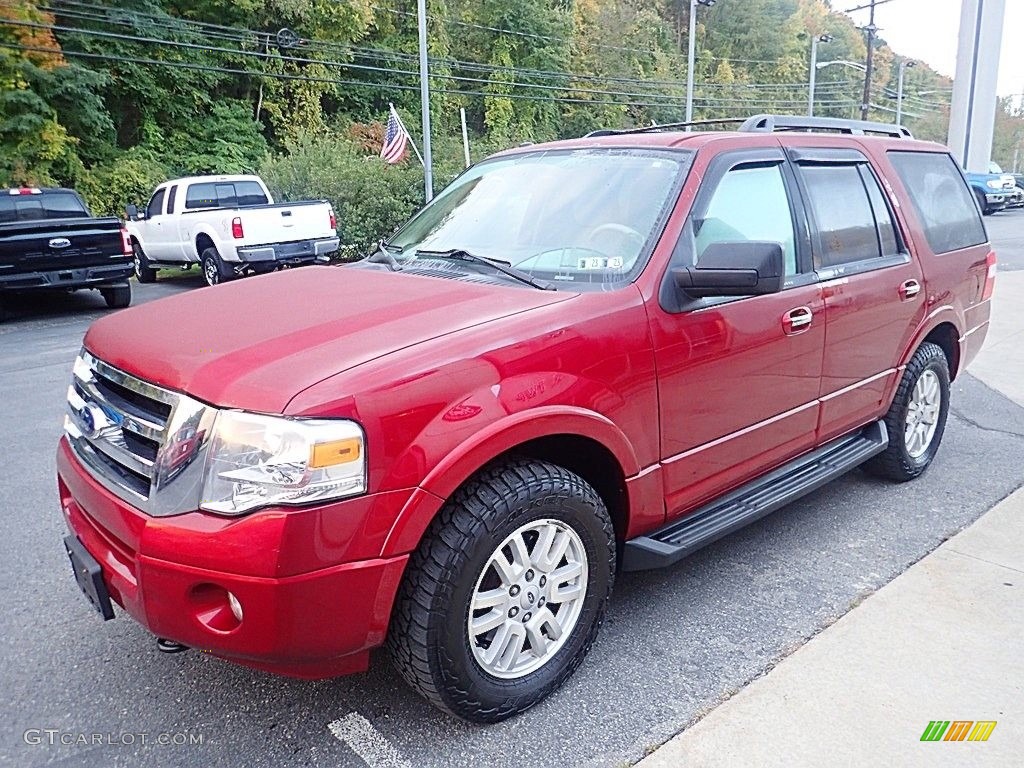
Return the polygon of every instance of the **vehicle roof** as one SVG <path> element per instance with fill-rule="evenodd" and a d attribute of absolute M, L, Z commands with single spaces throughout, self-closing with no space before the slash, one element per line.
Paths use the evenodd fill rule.
<path fill-rule="evenodd" d="M 772 133 L 762 132 L 716 131 L 691 132 L 671 131 L 653 131 L 641 133 L 616 133 L 520 146 L 498 154 L 510 154 L 548 149 L 628 148 L 641 149 L 656 149 L 660 148 L 697 150 L 716 144 L 728 144 L 732 148 L 768 146 L 777 146 L 780 137 L 805 139 L 811 144 L 821 146 L 825 143 L 832 143 L 836 146 L 868 146 L 882 150 L 902 150 L 940 152 L 949 152 L 948 148 L 938 143 L 902 138 L 820 132 L 785 131 Z"/>
<path fill-rule="evenodd" d="M 12 191 L 15 191 L 25 189 L 39 189 L 41 194 L 68 193 L 77 195 L 77 192 L 73 189 L 61 187 L 39 187 L 32 185 L 22 185 L 24 186 L 9 187 L 0 192 L 0 197 L 5 193 L 9 195 Z M 13 197 L 16 195 L 10 195 Z"/>
<path fill-rule="evenodd" d="M 257 175 L 253 174 L 225 174 L 221 175 L 208 175 L 184 177 L 174 179 L 170 179 L 158 185 L 158 187 L 173 184 L 186 184 L 199 183 L 222 182 L 230 182 L 244 180 L 250 180 L 262 183 L 262 179 Z"/>

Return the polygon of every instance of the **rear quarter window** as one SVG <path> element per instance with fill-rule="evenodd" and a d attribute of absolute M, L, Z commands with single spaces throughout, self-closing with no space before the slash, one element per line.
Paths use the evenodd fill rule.
<path fill-rule="evenodd" d="M 951 155 L 940 153 L 890 151 L 889 158 L 908 192 L 912 204 L 924 229 L 925 236 L 932 251 L 937 254 L 950 252 L 986 243 L 988 238 L 973 195 Z"/>

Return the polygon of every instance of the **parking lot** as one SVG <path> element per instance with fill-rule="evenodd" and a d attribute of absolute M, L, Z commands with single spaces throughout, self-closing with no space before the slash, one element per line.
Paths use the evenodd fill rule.
<path fill-rule="evenodd" d="M 347 766 L 470 766 L 489 761 L 504 766 L 621 765 L 635 761 L 765 670 L 1024 483 L 1024 411 L 967 374 L 956 381 L 944 445 L 930 471 L 916 482 L 896 487 L 857 472 L 713 545 L 672 569 L 620 576 L 605 629 L 580 671 L 564 688 L 529 713 L 496 726 L 471 726 L 443 715 L 408 690 L 381 654 L 366 675 L 313 683 L 283 679 L 237 667 L 200 653 L 159 654 L 153 637 L 125 616 L 100 622 L 77 590 L 61 542 L 64 531 L 56 494 L 54 458 L 71 364 L 89 322 L 107 313 L 98 294 L 19 299 L 11 305 L 12 319 L 0 327 L 0 421 L 4 438 L 0 478 L 0 503 L 5 519 L 0 565 L 8 599 L 3 622 L 4 661 L 0 681 L 8 706 L 0 728 L 0 761 L 16 765 Z M 985 219 L 1004 270 L 1024 270 L 1024 209 Z M 135 288 L 136 304 L 201 287 L 201 277 L 194 273 Z M 61 734 L 88 734 L 87 743 L 61 743 Z M 337 595 L 337 611 L 345 612 L 346 595 Z"/>

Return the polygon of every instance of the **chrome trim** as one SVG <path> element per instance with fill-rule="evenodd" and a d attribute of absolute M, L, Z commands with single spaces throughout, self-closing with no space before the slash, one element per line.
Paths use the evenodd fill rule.
<path fill-rule="evenodd" d="M 819 405 L 819 399 L 810 402 L 732 433 L 723 436 L 661 461 L 662 466 L 667 465 L 686 458 L 739 437 L 776 422 L 797 414 L 808 409 Z"/>
<path fill-rule="evenodd" d="M 963 342 L 969 337 L 978 331 L 986 328 L 991 324 L 988 320 L 974 327 L 966 332 L 960 337 L 959 342 Z"/>
<path fill-rule="evenodd" d="M 834 398 L 852 391 L 895 373 L 897 369 L 893 368 L 884 371 L 865 379 L 835 391 L 829 394 L 820 397 L 818 401 L 823 403 Z"/>
<path fill-rule="evenodd" d="M 107 490 L 152 516 L 168 516 L 196 510 L 199 506 L 206 453 L 218 410 L 184 395 L 141 380 L 96 358 L 83 349 L 75 363 L 71 385 L 68 389 L 68 412 L 65 419 L 65 432 L 72 451 L 89 474 Z M 121 388 L 126 393 L 118 393 L 113 387 Z"/>

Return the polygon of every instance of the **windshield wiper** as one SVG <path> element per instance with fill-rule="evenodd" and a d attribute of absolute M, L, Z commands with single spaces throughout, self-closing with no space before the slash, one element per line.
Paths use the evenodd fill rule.
<path fill-rule="evenodd" d="M 527 273 L 515 268 L 508 262 L 476 255 L 463 249 L 456 248 L 447 250 L 416 250 L 416 257 L 425 256 L 439 258 L 445 258 L 465 261 L 487 265 L 513 279 L 541 290 L 556 290 L 552 286 L 546 285 L 535 279 Z"/>
<path fill-rule="evenodd" d="M 400 263 L 390 251 L 388 243 L 384 240 L 377 241 L 377 249 L 371 255 L 367 257 L 366 261 L 370 263 L 386 263 L 391 271 L 401 271 L 402 267 Z"/>

